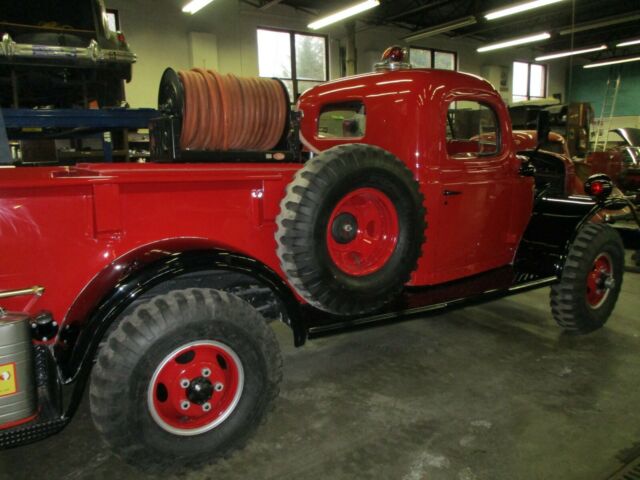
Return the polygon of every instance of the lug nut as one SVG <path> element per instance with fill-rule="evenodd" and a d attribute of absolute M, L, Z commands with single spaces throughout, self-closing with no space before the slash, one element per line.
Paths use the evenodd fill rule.
<path fill-rule="evenodd" d="M 206 368 L 202 369 L 201 373 L 203 377 L 209 377 L 211 374 L 211 370 L 209 368 Z"/>
<path fill-rule="evenodd" d="M 202 410 L 206 412 L 210 411 L 211 409 L 212 408 L 210 403 L 208 402 L 207 402 L 202 405 Z"/>
<path fill-rule="evenodd" d="M 180 385 L 182 388 L 186 388 L 189 387 L 190 383 L 188 379 L 181 379 L 180 381 Z"/>
<path fill-rule="evenodd" d="M 184 402 L 181 402 L 181 407 L 184 411 L 185 410 L 189 409 L 190 405 L 190 402 L 186 401 L 182 401 Z"/>
<path fill-rule="evenodd" d="M 223 390 L 224 389 L 224 385 L 223 384 L 218 382 L 214 386 L 215 391 L 219 392 Z"/>

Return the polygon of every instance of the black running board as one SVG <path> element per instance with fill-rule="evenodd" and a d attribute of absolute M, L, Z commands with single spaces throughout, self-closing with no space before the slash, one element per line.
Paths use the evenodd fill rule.
<path fill-rule="evenodd" d="M 507 296 L 551 285 L 559 280 L 556 276 L 540 277 L 527 273 L 519 273 L 510 266 L 434 287 L 407 288 L 398 301 L 392 303 L 385 310 L 369 315 L 350 317 L 344 317 L 328 314 L 312 308 L 306 307 L 303 313 L 306 323 L 308 339 L 312 339 L 355 329 L 363 328 L 405 320 L 423 314 L 485 302 Z"/>

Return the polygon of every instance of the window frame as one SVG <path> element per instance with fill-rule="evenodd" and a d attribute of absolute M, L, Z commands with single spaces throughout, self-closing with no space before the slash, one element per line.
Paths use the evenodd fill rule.
<path fill-rule="evenodd" d="M 503 134 L 499 115 L 496 106 L 489 102 L 484 101 L 480 101 L 476 98 L 464 97 L 455 98 L 445 103 L 445 124 L 444 128 L 445 150 L 448 160 L 453 162 L 486 161 L 491 161 L 497 157 L 501 157 L 503 153 L 503 149 L 502 138 Z M 496 136 L 495 140 L 496 148 L 494 152 L 467 152 L 474 154 L 466 157 L 457 157 L 449 153 L 446 147 L 447 139 L 447 130 L 450 126 L 449 114 L 451 105 L 458 102 L 472 102 L 489 109 L 493 115 L 496 128 Z M 479 138 L 478 143 L 481 143 Z"/>
<path fill-rule="evenodd" d="M 263 30 L 289 34 L 289 40 L 291 60 L 291 78 L 283 77 L 275 77 L 281 80 L 292 82 L 293 94 L 294 98 L 291 99 L 292 103 L 295 103 L 302 92 L 299 91 L 298 84 L 300 81 L 305 82 L 316 82 L 319 84 L 328 81 L 330 77 L 330 73 L 329 68 L 330 64 L 329 59 L 329 35 L 295 30 L 262 26 L 256 26 L 256 43 L 258 59 L 259 64 L 258 30 Z M 312 37 L 319 37 L 324 39 L 325 61 L 325 79 L 321 81 L 311 80 L 301 80 L 297 78 L 297 63 L 295 47 L 295 36 L 298 35 Z"/>
<path fill-rule="evenodd" d="M 527 79 L 526 100 L 517 100 L 520 101 L 529 101 L 532 99 L 542 99 L 547 98 L 548 82 L 548 66 L 547 64 L 532 62 L 517 60 L 512 61 L 512 76 L 513 77 L 515 63 L 526 64 L 527 66 Z M 542 67 L 543 71 L 542 79 L 543 83 L 543 96 L 531 96 L 531 69 L 532 65 L 534 65 Z M 515 104 L 514 96 L 522 97 L 522 95 L 516 95 L 513 91 L 513 78 L 512 78 L 511 85 L 512 90 L 511 94 L 512 100 Z"/>
<path fill-rule="evenodd" d="M 431 53 L 429 54 L 431 67 L 426 67 L 430 69 L 435 69 L 435 56 L 436 52 L 440 53 L 453 54 L 454 58 L 454 69 L 449 71 L 458 71 L 458 56 L 457 51 L 447 50 L 415 46 L 409 45 L 409 59 L 411 62 L 411 50 L 416 50 L 427 51 Z M 415 67 L 418 68 L 426 68 L 424 67 Z"/>

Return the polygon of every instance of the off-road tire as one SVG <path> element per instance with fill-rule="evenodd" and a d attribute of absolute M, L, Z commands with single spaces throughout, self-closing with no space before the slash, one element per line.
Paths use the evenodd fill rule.
<path fill-rule="evenodd" d="M 602 224 L 588 224 L 581 229 L 570 248 L 561 277 L 560 282 L 551 287 L 550 302 L 553 316 L 559 326 L 569 332 L 578 334 L 589 333 L 602 327 L 610 317 L 619 295 L 622 283 L 624 266 L 624 248 L 618 233 L 609 226 Z M 601 304 L 596 307 L 591 306 L 587 299 L 587 279 L 597 258 L 604 254 L 610 258 L 613 271 L 612 275 L 614 282 L 613 287 L 609 289 Z"/>
<path fill-rule="evenodd" d="M 148 471 L 179 471 L 187 468 L 191 469 L 227 456 L 244 445 L 264 417 L 278 393 L 282 374 L 282 361 L 276 337 L 259 313 L 246 302 L 228 293 L 210 289 L 192 289 L 174 291 L 156 296 L 141 304 L 120 322 L 99 353 L 91 378 L 90 389 L 91 414 L 98 430 L 117 456 L 129 463 Z M 173 434 L 160 427 L 152 415 L 147 396 L 152 376 L 168 353 L 191 342 L 203 340 L 218 342 L 230 348 L 240 360 L 244 374 L 244 387 L 237 403 L 227 418 L 213 429 L 197 435 L 185 436 Z"/>
<path fill-rule="evenodd" d="M 293 288 L 310 304 L 322 310 L 339 315 L 350 315 L 367 313 L 378 309 L 398 295 L 417 265 L 425 238 L 425 212 L 423 196 L 410 170 L 395 156 L 378 147 L 360 144 L 349 144 L 335 147 L 325 151 L 309 161 L 297 173 L 287 188 L 277 219 L 277 252 L 281 266 Z M 397 215 L 397 242 L 388 259 L 376 272 L 360 275 L 350 274 L 337 266 L 329 252 L 327 236 L 332 213 L 341 200 L 359 189 L 369 189 L 384 196 L 394 208 Z"/>

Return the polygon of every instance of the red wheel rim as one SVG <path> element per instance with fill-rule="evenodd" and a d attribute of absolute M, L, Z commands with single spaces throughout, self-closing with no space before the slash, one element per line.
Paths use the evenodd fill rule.
<path fill-rule="evenodd" d="M 610 291 L 614 285 L 613 268 L 610 256 L 605 253 L 601 253 L 595 260 L 592 268 L 587 277 L 587 302 L 590 307 L 597 308 L 601 306 L 606 300 Z"/>
<path fill-rule="evenodd" d="M 385 194 L 375 188 L 360 188 L 351 192 L 340 200 L 330 216 L 327 232 L 327 244 L 329 255 L 336 266 L 345 273 L 355 276 L 364 276 L 380 270 L 387 262 L 392 255 L 397 244 L 399 232 L 398 217 L 396 208 Z"/>
<path fill-rule="evenodd" d="M 197 435 L 213 429 L 227 419 L 238 404 L 244 384 L 244 375 L 242 365 L 239 358 L 231 348 L 219 342 L 203 340 L 183 345 L 167 355 L 155 370 L 148 389 L 148 405 L 152 417 L 159 426 L 168 432 L 179 435 Z"/>

